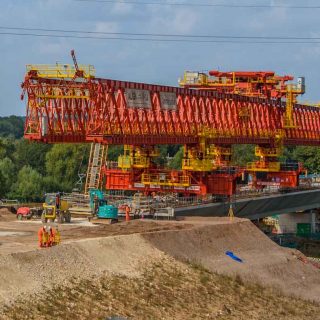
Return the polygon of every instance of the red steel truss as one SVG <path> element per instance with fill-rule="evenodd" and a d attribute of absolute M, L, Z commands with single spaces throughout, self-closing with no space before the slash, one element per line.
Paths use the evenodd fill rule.
<path fill-rule="evenodd" d="M 208 91 L 203 91 L 158 85 L 94 78 L 75 80 L 41 78 L 30 71 L 23 82 L 22 87 L 27 98 L 25 133 L 27 139 L 50 143 L 65 142 L 88 142 L 93 141 L 111 144 L 144 145 L 167 144 L 198 144 L 201 137 L 205 137 L 208 143 L 221 145 L 242 144 L 274 145 L 280 135 L 283 145 L 320 145 L 320 108 L 296 104 L 293 109 L 294 128 L 284 128 L 285 101 L 269 99 Z"/>

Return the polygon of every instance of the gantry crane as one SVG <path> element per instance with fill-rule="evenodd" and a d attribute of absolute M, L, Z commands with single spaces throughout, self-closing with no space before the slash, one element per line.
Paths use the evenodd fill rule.
<path fill-rule="evenodd" d="M 198 75 L 206 80 L 201 81 L 194 75 L 188 75 L 180 84 L 182 88 L 107 79 L 95 78 L 93 66 L 69 66 L 61 65 L 49 66 L 29 65 L 22 87 L 27 98 L 27 109 L 25 135 L 27 139 L 51 143 L 77 143 L 81 142 L 124 145 L 124 153 L 119 158 L 116 166 L 102 163 L 102 174 L 106 179 L 105 188 L 113 190 L 140 190 L 145 192 L 160 191 L 202 195 L 208 194 L 231 195 L 235 192 L 236 182 L 247 172 L 254 175 L 254 182 L 258 188 L 265 183 L 276 182 L 279 186 L 293 187 L 298 185 L 298 176 L 302 169 L 299 165 L 289 168 L 280 163 L 278 159 L 284 145 L 320 145 L 320 109 L 295 103 L 297 94 L 304 92 L 304 83 L 301 79 L 301 86 L 289 87 L 287 81 L 293 80 L 291 76 L 280 77 L 271 72 L 241 72 L 221 73 L 213 70 L 209 75 Z M 171 170 L 157 167 L 154 160 L 158 155 L 157 145 L 168 144 L 184 145 L 184 150 L 181 170 Z M 241 169 L 230 166 L 231 148 L 233 144 L 257 144 L 256 153 L 260 160 Z M 191 76 L 193 83 L 186 82 Z M 78 70 L 83 70 L 83 75 L 79 74 Z M 288 95 L 293 98 L 288 103 Z"/>
<path fill-rule="evenodd" d="M 199 90 L 206 90 L 215 91 L 221 93 L 238 94 L 247 97 L 255 97 L 265 99 L 276 99 L 281 106 L 285 100 L 285 110 L 283 116 L 282 128 L 278 128 L 274 133 L 274 140 L 270 143 L 265 143 L 258 145 L 255 149 L 255 155 L 260 160 L 247 164 L 246 171 L 253 173 L 254 181 L 257 182 L 257 176 L 262 176 L 262 173 L 271 180 L 281 179 L 286 180 L 293 174 L 288 171 L 296 171 L 297 175 L 302 171 L 302 167 L 284 168 L 278 160 L 283 151 L 283 139 L 286 135 L 286 130 L 295 128 L 294 111 L 294 106 L 297 102 L 297 96 L 305 93 L 305 84 L 304 77 L 299 77 L 296 85 L 288 82 L 294 79 L 292 75 L 278 76 L 272 71 L 240 71 L 224 72 L 213 70 L 207 74 L 203 72 L 195 72 L 185 71 L 183 78 L 178 80 L 181 87 L 188 88 L 193 88 Z M 250 112 L 247 105 L 240 107 L 240 116 L 244 121 L 250 117 Z M 291 183 L 298 183 L 296 176 Z"/>

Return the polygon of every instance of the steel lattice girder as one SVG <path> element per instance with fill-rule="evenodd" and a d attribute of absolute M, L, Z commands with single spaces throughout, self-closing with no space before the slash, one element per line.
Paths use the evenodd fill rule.
<path fill-rule="evenodd" d="M 300 105 L 295 105 L 293 115 L 295 128 L 284 129 L 283 124 L 285 104 L 278 100 L 272 100 L 206 91 L 201 91 L 172 87 L 120 81 L 101 79 L 95 79 L 87 81 L 54 80 L 27 76 L 23 84 L 28 99 L 25 132 L 25 138 L 51 143 L 62 142 L 89 142 L 93 141 L 114 144 L 150 145 L 159 144 L 197 144 L 201 136 L 205 136 L 209 143 L 226 144 L 264 144 L 271 145 L 275 143 L 276 137 L 281 131 L 283 145 L 320 145 L 320 110 L 315 107 Z"/>

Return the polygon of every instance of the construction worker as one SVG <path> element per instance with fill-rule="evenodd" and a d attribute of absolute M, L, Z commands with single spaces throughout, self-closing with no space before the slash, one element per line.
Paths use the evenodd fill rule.
<path fill-rule="evenodd" d="M 54 243 L 54 245 L 56 245 L 60 243 L 61 239 L 60 233 L 58 229 L 58 225 L 57 224 L 56 229 L 53 229 Z"/>
<path fill-rule="evenodd" d="M 56 195 L 56 208 L 59 209 L 60 207 L 60 195 L 59 191 Z"/>
<path fill-rule="evenodd" d="M 54 246 L 55 239 L 55 235 L 54 228 L 50 226 L 48 228 L 48 245 L 46 246 L 51 247 L 53 244 Z"/>
<path fill-rule="evenodd" d="M 126 222 L 130 221 L 130 207 L 127 205 L 125 209 L 125 216 Z"/>
<path fill-rule="evenodd" d="M 38 239 L 39 247 L 45 247 L 47 245 L 48 235 L 46 226 L 45 225 L 41 227 L 38 231 Z"/>

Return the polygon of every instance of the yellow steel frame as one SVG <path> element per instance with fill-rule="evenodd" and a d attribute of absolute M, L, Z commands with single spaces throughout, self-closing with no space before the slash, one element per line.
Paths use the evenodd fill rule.
<path fill-rule="evenodd" d="M 213 145 L 210 145 L 209 150 L 209 154 L 212 155 L 216 156 L 218 157 L 223 155 L 226 156 L 231 156 L 231 148 L 226 147 L 222 147 Z"/>
<path fill-rule="evenodd" d="M 216 167 L 214 161 L 215 155 L 210 154 L 210 148 L 208 148 L 206 142 L 207 135 L 204 131 L 200 136 L 200 142 L 198 147 L 192 147 L 184 146 L 184 155 L 182 161 L 182 169 L 190 171 L 211 171 L 217 168 Z"/>
<path fill-rule="evenodd" d="M 255 149 L 255 155 L 262 158 L 269 157 L 277 157 L 281 156 L 282 152 L 281 148 L 266 148 L 258 146 L 256 146 Z"/>
<path fill-rule="evenodd" d="M 47 91 L 43 93 L 36 92 L 35 96 L 38 98 L 45 100 L 39 103 L 45 105 L 46 100 L 53 99 L 90 99 L 90 91 L 88 90 L 83 90 L 79 88 L 75 88 L 67 90 L 66 92 L 62 92 L 60 87 L 56 86 L 57 87 L 50 87 L 50 89 L 47 89 Z"/>
<path fill-rule="evenodd" d="M 297 96 L 304 93 L 304 88 L 300 88 L 297 86 L 292 84 L 288 84 L 286 88 L 286 108 L 284 116 L 284 128 L 288 129 L 290 128 L 294 128 L 296 127 L 294 123 L 293 114 L 293 110 L 294 106 L 297 101 Z"/>
<path fill-rule="evenodd" d="M 275 162 L 259 161 L 255 161 L 257 162 L 253 162 L 247 163 L 247 169 L 248 171 L 257 172 L 276 172 L 280 171 L 280 162 Z"/>
<path fill-rule="evenodd" d="M 168 174 L 164 173 L 157 173 L 153 174 L 147 173 L 143 173 L 141 179 L 141 183 L 145 185 L 167 186 L 174 186 L 187 187 L 191 185 L 191 180 L 190 176 L 186 175 L 179 176 L 177 177 L 173 177 Z"/>
<path fill-rule="evenodd" d="M 149 168 L 151 163 L 151 158 L 159 156 L 159 152 L 157 148 L 154 147 L 150 148 L 144 148 L 125 145 L 124 148 L 124 154 L 119 156 L 118 159 L 118 167 L 124 169 L 138 168 L 139 169 Z"/>
<path fill-rule="evenodd" d="M 215 169 L 215 167 L 212 159 L 202 159 L 202 160 L 194 158 L 190 158 L 192 159 L 183 159 L 182 162 L 182 168 L 183 170 L 198 171 L 211 171 Z"/>
<path fill-rule="evenodd" d="M 54 78 L 52 79 L 61 78 L 67 78 L 71 79 L 75 77 L 76 71 L 75 66 L 68 64 L 58 64 L 53 65 L 43 64 L 28 64 L 26 67 L 27 72 L 35 71 L 39 77 L 44 78 Z M 88 79 L 89 78 L 93 78 L 95 75 L 95 70 L 94 66 L 90 65 L 79 65 L 79 70 L 83 72 L 83 77 Z"/>
<path fill-rule="evenodd" d="M 181 87 L 191 86 L 202 87 L 234 87 L 236 83 L 236 79 L 234 71 L 233 73 L 232 82 L 229 83 L 224 80 L 218 81 L 210 80 L 207 74 L 200 72 L 194 72 L 186 71 L 185 70 L 182 81 L 180 78 L 179 83 Z M 193 74 L 198 76 L 194 77 L 192 82 L 189 74 Z"/>

